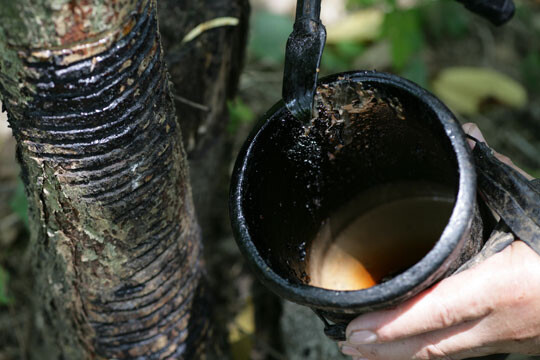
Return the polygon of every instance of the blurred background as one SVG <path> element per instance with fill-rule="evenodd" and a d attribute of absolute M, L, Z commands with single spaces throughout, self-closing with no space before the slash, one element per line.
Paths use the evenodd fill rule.
<path fill-rule="evenodd" d="M 516 0 L 517 11 L 514 19 L 502 27 L 496 27 L 464 9 L 458 2 L 448 0 L 323 0 L 322 19 L 327 29 L 328 37 L 321 68 L 321 75 L 351 70 L 372 69 L 398 74 L 419 84 L 435 94 L 448 105 L 462 123 L 475 122 L 481 128 L 489 145 L 512 159 L 516 164 L 535 177 L 540 177 L 540 0 Z M 222 358 L 243 359 L 340 359 L 334 343 L 324 339 L 320 322 L 310 311 L 272 297 L 253 280 L 232 240 L 220 241 L 219 251 L 208 259 L 210 265 L 224 270 L 219 279 L 229 281 L 231 290 L 218 296 L 220 318 L 230 345 Z M 27 265 L 29 261 L 26 201 L 15 158 L 15 144 L 4 113 L 0 117 L 0 360 L 23 359 L 31 321 L 29 309 L 32 281 Z M 285 44 L 292 29 L 295 6 L 295 0 L 251 0 L 252 12 L 247 57 L 237 98 L 228 103 L 230 119 L 227 129 L 235 153 L 258 118 L 280 98 Z"/>

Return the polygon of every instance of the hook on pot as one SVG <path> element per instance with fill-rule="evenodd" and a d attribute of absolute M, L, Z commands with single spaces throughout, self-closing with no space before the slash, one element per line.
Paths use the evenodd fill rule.
<path fill-rule="evenodd" d="M 320 62 L 326 39 L 326 30 L 320 20 L 321 0 L 298 0 L 297 4 L 296 15 L 293 31 L 288 39 L 286 47 L 285 62 L 282 95 L 287 109 L 292 113 L 294 117 L 302 121 L 310 121 L 313 105 L 313 99 L 316 89 Z"/>
<path fill-rule="evenodd" d="M 314 313 L 321 319 L 324 324 L 324 332 L 327 337 L 334 341 L 346 341 L 346 333 L 347 323 L 337 323 L 331 324 L 318 309 L 313 309 Z"/>

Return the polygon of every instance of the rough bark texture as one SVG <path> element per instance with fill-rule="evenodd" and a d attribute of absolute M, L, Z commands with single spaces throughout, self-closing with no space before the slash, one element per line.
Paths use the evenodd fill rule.
<path fill-rule="evenodd" d="M 158 4 L 160 16 L 160 27 L 165 53 L 165 57 L 175 89 L 175 104 L 177 116 L 182 119 L 183 138 L 189 160 L 195 204 L 199 221 L 203 230 L 205 240 L 210 242 L 228 232 L 227 201 L 229 168 L 232 154 L 227 137 L 228 114 L 226 100 L 234 97 L 243 63 L 247 34 L 249 11 L 249 0 L 160 0 Z M 199 25 L 215 18 L 231 17 L 239 20 L 236 26 L 222 26 L 206 30 L 191 41 L 182 42 L 185 36 Z"/>
<path fill-rule="evenodd" d="M 201 261 L 200 231 L 195 220 L 180 130 L 171 98 L 158 35 L 154 0 L 4 1 L 0 29 L 0 91 L 17 144 L 17 150 L 30 206 L 33 254 L 36 283 L 37 325 L 43 332 L 43 342 L 35 347 L 38 359 L 71 359 L 114 358 L 129 359 L 200 358 L 201 342 L 207 332 Z"/>

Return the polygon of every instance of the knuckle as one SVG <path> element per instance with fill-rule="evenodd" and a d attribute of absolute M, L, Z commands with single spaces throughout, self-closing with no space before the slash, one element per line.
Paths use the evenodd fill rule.
<path fill-rule="evenodd" d="M 456 317 L 455 312 L 451 310 L 448 306 L 441 302 L 439 302 L 438 305 L 437 314 L 437 318 L 435 319 L 441 327 L 445 328 L 454 325 L 456 321 Z"/>
<path fill-rule="evenodd" d="M 430 343 L 425 346 L 416 354 L 415 359 L 422 360 L 452 360 L 452 358 L 445 352 L 439 347 L 437 345 Z"/>

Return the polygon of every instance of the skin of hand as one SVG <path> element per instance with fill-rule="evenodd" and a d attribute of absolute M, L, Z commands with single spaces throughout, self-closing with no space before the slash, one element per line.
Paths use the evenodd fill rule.
<path fill-rule="evenodd" d="M 516 241 L 505 249 L 472 268 L 442 280 L 426 291 L 395 308 L 361 315 L 351 322 L 347 328 L 347 340 L 339 344 L 341 351 L 357 360 L 463 359 L 501 353 L 540 354 L 540 256 L 521 241 Z M 464 131 L 481 141 L 485 141 L 475 124 L 464 124 Z M 512 166 L 516 166 L 507 158 L 499 154 L 498 159 Z"/>

